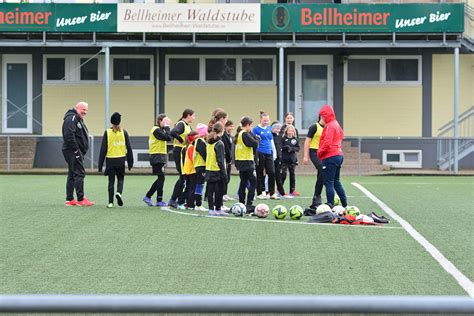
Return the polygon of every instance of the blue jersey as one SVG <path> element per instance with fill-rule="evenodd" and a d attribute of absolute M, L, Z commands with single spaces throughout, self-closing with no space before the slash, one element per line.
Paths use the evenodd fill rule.
<path fill-rule="evenodd" d="M 272 154 L 272 148 L 271 141 L 273 140 L 273 136 L 271 126 L 267 126 L 263 128 L 257 125 L 253 130 L 253 133 L 260 138 L 260 142 L 258 148 L 258 152 L 265 154 Z"/>

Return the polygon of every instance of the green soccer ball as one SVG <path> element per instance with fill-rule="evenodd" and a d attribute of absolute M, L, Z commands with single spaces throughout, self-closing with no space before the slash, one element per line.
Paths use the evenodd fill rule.
<path fill-rule="evenodd" d="M 279 205 L 278 205 L 273 208 L 272 213 L 276 219 L 281 220 L 283 220 L 286 216 L 288 212 L 285 206 Z"/>
<path fill-rule="evenodd" d="M 347 214 L 357 217 L 359 214 L 360 216 L 360 211 L 358 207 L 356 206 L 347 206 L 346 209 Z"/>
<path fill-rule="evenodd" d="M 336 194 L 334 198 L 334 206 L 341 205 L 341 201 L 338 195 Z"/>
<path fill-rule="evenodd" d="M 302 207 L 298 205 L 292 205 L 294 206 L 290 207 L 290 215 L 291 219 L 295 220 L 299 220 L 303 215 L 303 211 L 304 212 Z"/>

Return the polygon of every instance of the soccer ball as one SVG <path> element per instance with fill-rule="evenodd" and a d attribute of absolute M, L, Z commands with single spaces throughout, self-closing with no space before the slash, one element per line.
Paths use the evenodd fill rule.
<path fill-rule="evenodd" d="M 246 212 L 246 207 L 244 204 L 240 203 L 236 203 L 231 207 L 231 211 L 233 215 L 239 217 L 243 216 Z"/>
<path fill-rule="evenodd" d="M 328 212 L 332 211 L 331 210 L 330 206 L 326 204 L 322 204 L 318 206 L 316 210 L 316 215 L 318 215 L 322 213 L 330 211 Z"/>
<path fill-rule="evenodd" d="M 333 207 L 332 212 L 337 215 L 343 215 L 345 210 L 345 208 L 344 207 L 340 205 L 337 205 Z"/>
<path fill-rule="evenodd" d="M 336 194 L 334 198 L 334 206 L 341 205 L 341 201 L 338 195 Z"/>
<path fill-rule="evenodd" d="M 301 206 L 297 205 L 292 205 L 294 206 L 290 207 L 290 215 L 291 219 L 295 220 L 299 220 L 303 215 L 303 208 Z"/>
<path fill-rule="evenodd" d="M 347 206 L 346 208 L 347 214 L 354 216 L 356 216 L 356 218 L 359 214 L 360 216 L 360 211 L 358 207 L 356 206 Z"/>
<path fill-rule="evenodd" d="M 269 208 L 266 204 L 260 203 L 262 204 L 258 204 L 255 208 L 255 210 L 254 212 L 257 217 L 261 218 L 265 218 L 268 216 L 269 212 Z"/>
<path fill-rule="evenodd" d="M 273 208 L 272 213 L 276 219 L 281 220 L 285 218 L 288 212 L 286 208 L 287 207 L 285 207 L 281 205 L 278 205 Z"/>

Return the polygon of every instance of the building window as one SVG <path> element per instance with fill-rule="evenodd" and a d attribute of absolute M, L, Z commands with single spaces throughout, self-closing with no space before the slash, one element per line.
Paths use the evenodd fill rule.
<path fill-rule="evenodd" d="M 386 59 L 386 81 L 418 81 L 418 59 Z"/>
<path fill-rule="evenodd" d="M 421 85 L 421 56 L 363 56 L 349 56 L 345 68 L 345 84 L 363 85 L 365 84 L 372 85 L 376 84 L 379 85 Z"/>
<path fill-rule="evenodd" d="M 348 68 L 347 72 L 349 81 L 380 81 L 380 59 L 348 59 Z"/>
<path fill-rule="evenodd" d="M 382 150 L 383 162 L 384 165 L 389 165 L 395 168 L 422 168 L 422 150 Z"/>
<path fill-rule="evenodd" d="M 113 58 L 113 80 L 118 81 L 150 81 L 151 77 L 150 58 Z"/>
<path fill-rule="evenodd" d="M 200 60 L 197 58 L 169 58 L 169 80 L 182 81 L 199 81 L 200 77 Z"/>
<path fill-rule="evenodd" d="M 98 59 L 96 58 L 90 60 L 87 58 L 80 58 L 80 63 L 81 67 L 80 72 L 80 80 L 86 80 L 97 81 L 98 79 Z"/>
<path fill-rule="evenodd" d="M 203 55 L 199 56 L 183 55 L 174 55 L 172 56 L 166 56 L 166 84 L 183 85 L 250 85 L 254 84 L 263 85 L 271 85 L 276 84 L 275 76 L 276 70 L 276 57 L 269 55 L 246 55 L 242 56 L 230 55 Z"/>
<path fill-rule="evenodd" d="M 236 59 L 230 58 L 210 58 L 205 60 L 205 66 L 206 80 L 211 81 L 236 81 Z"/>
<path fill-rule="evenodd" d="M 273 81 L 273 59 L 256 59 L 242 58 L 242 81 Z"/>
<path fill-rule="evenodd" d="M 66 63 L 65 58 L 47 58 L 46 65 L 46 79 L 49 80 L 65 80 L 65 65 Z"/>

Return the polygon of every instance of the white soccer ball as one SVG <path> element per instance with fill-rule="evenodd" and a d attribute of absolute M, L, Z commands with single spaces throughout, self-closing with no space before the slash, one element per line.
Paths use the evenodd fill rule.
<path fill-rule="evenodd" d="M 322 204 L 318 206 L 316 210 L 316 215 L 318 215 L 325 212 L 331 212 L 331 207 L 329 205 L 325 204 Z"/>
<path fill-rule="evenodd" d="M 244 204 L 240 203 L 236 203 L 231 207 L 231 211 L 233 215 L 239 217 L 243 216 L 246 212 L 246 207 Z"/>
<path fill-rule="evenodd" d="M 269 213 L 269 208 L 267 204 L 261 203 L 262 204 L 258 204 L 255 208 L 254 214 L 258 216 L 257 217 L 261 218 L 265 218 L 267 217 Z"/>
<path fill-rule="evenodd" d="M 343 213 L 345 210 L 345 208 L 344 207 L 340 205 L 337 205 L 333 207 L 332 212 L 336 215 L 343 215 Z"/>

